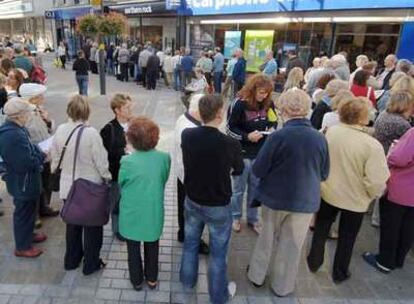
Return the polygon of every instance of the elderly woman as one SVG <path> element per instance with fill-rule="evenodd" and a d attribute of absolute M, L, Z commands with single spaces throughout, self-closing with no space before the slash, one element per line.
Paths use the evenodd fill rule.
<path fill-rule="evenodd" d="M 52 162 L 51 167 L 53 173 L 58 167 L 62 156 L 61 168 L 60 191 L 59 196 L 64 201 L 66 200 L 74 179 L 82 178 L 97 183 L 101 183 L 112 178 L 108 168 L 108 160 L 107 153 L 103 145 L 102 140 L 97 130 L 88 126 L 88 121 L 90 114 L 90 107 L 85 97 L 78 95 L 74 95 L 70 100 L 67 107 L 68 122 L 61 125 L 57 128 L 53 141 L 51 149 Z M 83 258 L 83 274 L 88 275 L 93 273 L 105 266 L 100 257 L 100 251 L 102 246 L 103 236 L 103 226 L 79 226 L 70 224 L 66 224 L 66 251 L 64 261 L 64 266 L 65 270 L 72 270 L 78 268 Z M 85 127 L 79 145 L 78 157 L 77 160 L 78 165 L 73 179 L 73 166 L 77 136 L 79 129 Z M 65 148 L 64 156 L 62 155 Z"/>
<path fill-rule="evenodd" d="M 338 125 L 340 122 L 338 111 L 339 106 L 342 101 L 349 100 L 355 97 L 349 90 L 341 90 L 332 98 L 332 102 L 331 106 L 332 112 L 329 112 L 324 115 L 322 123 L 321 131 L 326 134 L 327 129 L 335 125 Z"/>
<path fill-rule="evenodd" d="M 388 90 L 384 91 L 380 98 L 378 99 L 377 104 L 376 106 L 378 111 L 381 112 L 385 110 L 387 106 L 388 100 L 389 102 L 391 91 L 395 86 L 395 90 L 399 90 L 401 86 L 396 86 L 400 79 L 407 77 L 406 73 L 400 72 L 394 72 L 391 77 L 389 81 Z M 413 85 L 412 93 L 414 93 L 414 87 Z"/>
<path fill-rule="evenodd" d="M 316 70 L 320 69 L 322 66 L 321 58 L 317 57 L 315 57 L 312 62 L 312 67 L 309 67 L 306 72 L 304 76 L 304 79 L 305 83 L 308 83 L 310 75 Z"/>
<path fill-rule="evenodd" d="M 113 181 L 118 181 L 118 178 L 121 158 L 126 154 L 126 139 L 125 135 L 130 121 L 133 115 L 132 108 L 133 110 L 133 103 L 131 98 L 129 95 L 118 93 L 112 98 L 110 106 L 116 117 L 105 125 L 100 132 L 100 134 L 103 140 L 103 144 L 108 153 L 109 170 Z M 112 226 L 112 230 L 114 234 L 118 239 L 122 239 L 119 233 L 118 224 L 119 206 L 115 206 L 112 212 L 111 220 Z"/>
<path fill-rule="evenodd" d="M 304 78 L 303 70 L 301 68 L 297 67 L 296 67 L 290 70 L 288 77 L 284 86 L 284 91 L 286 91 L 293 88 L 301 88 L 303 84 Z"/>
<path fill-rule="evenodd" d="M 375 255 L 369 252 L 364 253 L 363 257 L 366 262 L 383 273 L 388 273 L 397 268 L 402 268 L 407 254 L 412 247 L 414 239 L 414 194 L 412 185 L 414 178 L 414 165 L 413 161 L 414 157 L 414 129 L 409 129 L 391 150 L 388 156 L 388 164 L 390 168 L 391 175 L 387 185 L 387 193 L 380 199 L 380 213 L 381 223 L 380 234 L 379 253 Z"/>
<path fill-rule="evenodd" d="M 263 286 L 269 268 L 270 266 L 270 285 L 274 293 L 279 296 L 285 296 L 293 292 L 302 249 L 313 214 L 319 209 L 320 199 L 320 183 L 328 177 L 329 169 L 329 160 L 328 147 L 324 136 L 314 129 L 306 117 L 310 109 L 310 98 L 304 91 L 294 88 L 282 94 L 280 98 L 281 110 L 285 123 L 283 128 L 270 136 L 259 153 L 253 166 L 253 172 L 260 180 L 255 199 L 262 204 L 263 230 L 258 239 L 252 255 L 248 272 L 248 279 L 257 287 Z"/>
<path fill-rule="evenodd" d="M 340 212 L 339 235 L 338 242 L 334 261 L 332 277 L 335 283 L 340 283 L 350 278 L 349 266 L 355 241 L 363 220 L 364 215 L 373 199 L 380 196 L 385 188 L 385 184 L 389 176 L 384 151 L 379 142 L 363 131 L 363 127 L 368 124 L 369 101 L 365 98 L 356 98 L 341 102 L 338 110 L 341 124 L 328 129 L 326 136 L 328 143 L 331 169 L 328 179 L 321 185 L 322 199 L 321 206 L 316 218 L 315 230 L 310 251 L 307 260 L 309 268 L 312 272 L 316 272 L 323 265 L 325 245 L 330 229 L 338 214 Z"/>
<path fill-rule="evenodd" d="M 367 71 L 363 69 L 363 70 L 357 72 L 355 75 L 354 79 L 353 84 L 351 87 L 351 92 L 357 97 L 365 97 L 369 99 L 374 107 L 376 106 L 376 101 L 375 92 L 374 88 L 368 85 L 368 80 L 371 76 L 371 74 Z"/>
<path fill-rule="evenodd" d="M 325 92 L 321 100 L 316 106 L 314 110 L 310 119 L 312 125 L 315 129 L 320 130 L 322 125 L 323 118 L 325 114 L 332 111 L 331 104 L 332 106 L 332 99 L 340 90 L 344 90 L 348 89 L 348 84 L 346 81 L 335 79 L 328 83 L 326 87 Z"/>
<path fill-rule="evenodd" d="M 8 191 L 13 198 L 15 208 L 13 216 L 13 226 L 15 242 L 15 255 L 19 257 L 33 258 L 42 254 L 43 250 L 33 247 L 32 243 L 44 242 L 47 238 L 45 234 L 41 233 L 34 233 L 36 203 L 40 195 L 41 189 L 41 173 L 43 165 L 44 156 L 38 148 L 30 142 L 30 138 L 25 126 L 29 120 L 35 107 L 27 102 L 19 98 L 12 98 L 6 104 L 4 108 L 4 112 L 7 116 L 7 120 L 0 128 L 0 155 L 5 164 L 7 173 L 4 177 Z"/>
<path fill-rule="evenodd" d="M 120 218 L 120 233 L 127 241 L 129 276 L 134 289 L 138 291 L 142 289 L 144 275 L 148 286 L 152 289 L 157 287 L 159 242 L 162 232 L 164 223 L 164 195 L 165 185 L 169 176 L 171 160 L 169 154 L 159 151 L 155 149 L 159 139 L 159 127 L 152 121 L 144 117 L 139 117 L 132 120 L 126 133 L 128 142 L 135 150 L 132 154 L 122 158 L 119 176 L 119 183 L 121 187 Z M 144 250 L 144 268 L 142 264 L 141 251 L 141 242 L 143 242 Z"/>
<path fill-rule="evenodd" d="M 358 71 L 362 70 L 362 67 L 369 62 L 369 58 L 365 55 L 363 54 L 356 56 L 356 60 L 355 63 L 357 68 L 356 69 L 353 73 L 351 73 L 349 81 L 349 87 L 351 87 L 352 86 L 355 75 Z"/>
<path fill-rule="evenodd" d="M 389 102 L 388 102 L 386 110 L 379 115 L 374 125 L 374 136 L 382 145 L 387 156 L 391 144 L 405 134 L 411 127 L 411 126 L 408 120 L 412 115 L 414 104 L 414 96 L 405 91 L 393 91 L 391 93 Z M 378 204 L 376 201 L 374 208 L 372 219 L 372 226 L 378 227 L 380 222 Z"/>
<path fill-rule="evenodd" d="M 7 76 L 6 86 L 5 87 L 9 98 L 12 97 L 18 97 L 19 95 L 19 89 L 22 84 L 23 84 L 24 80 L 24 76 L 22 72 L 18 69 L 14 69 L 10 70 Z"/>
<path fill-rule="evenodd" d="M 252 167 L 259 152 L 265 141 L 270 129 L 274 127 L 274 122 L 271 122 L 268 117 L 268 112 L 272 107 L 271 94 L 273 90 L 273 84 L 269 77 L 262 74 L 258 74 L 248 79 L 246 84 L 239 93 L 239 98 L 234 101 L 229 107 L 228 114 L 227 133 L 232 137 L 238 140 L 242 146 L 244 165 L 243 175 L 233 176 L 233 194 L 231 200 L 231 205 L 233 217 L 233 229 L 236 233 L 241 231 L 242 206 L 245 191 L 247 187 L 247 225 L 259 234 L 261 230 L 258 215 L 258 208 L 252 206 L 253 201 L 258 182 L 258 179 L 252 171 Z"/>

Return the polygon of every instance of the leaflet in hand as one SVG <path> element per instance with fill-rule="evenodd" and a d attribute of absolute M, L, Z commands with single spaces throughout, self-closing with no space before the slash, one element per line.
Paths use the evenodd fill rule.
<path fill-rule="evenodd" d="M 39 143 L 38 145 L 42 152 L 47 153 L 50 151 L 52 144 L 53 140 L 53 136 L 52 136 L 47 139 Z"/>

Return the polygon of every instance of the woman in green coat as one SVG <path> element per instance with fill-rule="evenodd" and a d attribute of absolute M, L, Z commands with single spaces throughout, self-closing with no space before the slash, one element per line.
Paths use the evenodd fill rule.
<path fill-rule="evenodd" d="M 162 233 L 164 222 L 164 195 L 165 185 L 168 179 L 170 170 L 170 155 L 155 149 L 159 139 L 159 127 L 151 120 L 143 117 L 139 117 L 132 120 L 126 134 L 128 143 L 135 149 L 133 153 L 122 158 L 119 176 L 119 183 L 121 187 L 121 194 L 119 224 L 120 234 L 126 239 L 127 245 L 130 280 L 135 290 L 141 290 L 145 275 L 148 286 L 153 289 L 157 286 L 158 268 L 159 239 Z M 143 270 L 140 247 L 141 242 L 144 242 L 144 272 Z"/>

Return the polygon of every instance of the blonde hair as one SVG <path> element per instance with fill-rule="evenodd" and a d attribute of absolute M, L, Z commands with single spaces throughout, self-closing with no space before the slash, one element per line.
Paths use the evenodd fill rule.
<path fill-rule="evenodd" d="M 7 79 L 7 78 L 4 74 L 0 73 L 0 87 L 4 87 L 6 83 Z"/>
<path fill-rule="evenodd" d="M 308 94 L 304 91 L 300 89 L 295 87 L 295 88 L 290 89 L 283 93 L 280 97 L 278 101 L 282 111 L 286 116 L 290 118 L 299 117 L 306 117 L 310 111 L 311 103 L 311 99 Z"/>
<path fill-rule="evenodd" d="M 354 94 L 350 91 L 341 89 L 332 99 L 331 105 L 332 111 L 336 111 L 338 109 L 339 105 L 342 101 L 344 101 L 355 98 Z"/>
<path fill-rule="evenodd" d="M 407 91 L 392 91 L 390 95 L 390 98 L 387 104 L 386 110 L 388 113 L 401 114 L 407 113 L 413 109 L 414 101 L 414 96 Z"/>
<path fill-rule="evenodd" d="M 363 66 L 369 62 L 369 58 L 366 55 L 362 54 L 358 56 L 357 55 L 356 61 L 356 65 L 358 68 Z"/>
<path fill-rule="evenodd" d="M 358 125 L 364 120 L 368 120 L 369 110 L 369 105 L 370 101 L 365 97 L 359 97 L 346 100 L 342 101 L 339 105 L 338 111 L 340 120 L 342 123 L 350 125 Z"/>
<path fill-rule="evenodd" d="M 414 96 L 414 80 L 412 77 L 408 76 L 403 76 L 405 77 L 402 77 L 397 81 L 393 84 L 392 91 L 406 91 L 410 93 L 410 94 Z"/>
<path fill-rule="evenodd" d="M 113 112 L 115 113 L 115 109 L 118 109 L 122 107 L 132 100 L 129 94 L 118 93 L 114 95 L 110 103 L 110 106 Z"/>
<path fill-rule="evenodd" d="M 74 95 L 70 100 L 67 107 L 67 115 L 74 121 L 86 121 L 89 119 L 90 113 L 90 107 L 86 97 L 85 97 L 81 95 Z"/>
<path fill-rule="evenodd" d="M 332 97 L 336 95 L 340 90 L 345 90 L 349 89 L 349 83 L 346 81 L 341 80 L 337 79 L 332 79 L 327 85 L 325 89 L 325 93 L 330 97 Z"/>
<path fill-rule="evenodd" d="M 302 71 L 302 69 L 298 67 L 295 67 L 289 72 L 288 77 L 284 86 L 284 89 L 287 90 L 294 88 L 301 88 L 301 83 L 304 79 L 303 69 Z"/>
<path fill-rule="evenodd" d="M 395 85 L 395 83 L 405 76 L 408 76 L 403 72 L 399 72 L 397 71 L 393 73 L 390 79 L 389 84 L 391 88 Z"/>

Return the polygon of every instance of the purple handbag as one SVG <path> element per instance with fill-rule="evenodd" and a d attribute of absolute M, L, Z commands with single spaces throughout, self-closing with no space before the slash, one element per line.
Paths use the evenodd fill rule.
<path fill-rule="evenodd" d="M 75 179 L 76 166 L 79 149 L 80 140 L 85 127 L 81 127 L 78 131 L 75 150 L 72 179 L 73 182 L 70 190 L 61 212 L 61 216 L 64 222 L 68 224 L 83 226 L 102 226 L 108 223 L 110 211 L 110 204 L 111 186 L 105 183 L 101 184 L 98 184 L 82 178 Z"/>

